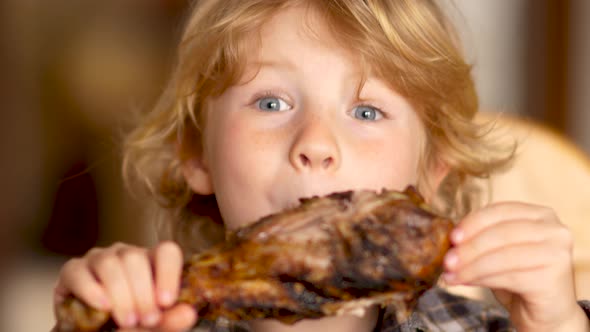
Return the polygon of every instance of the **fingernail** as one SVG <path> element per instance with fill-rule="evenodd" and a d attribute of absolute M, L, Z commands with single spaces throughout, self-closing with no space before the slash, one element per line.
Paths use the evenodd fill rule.
<path fill-rule="evenodd" d="M 160 320 L 160 316 L 159 312 L 151 312 L 143 317 L 143 323 L 145 326 L 152 327 L 156 325 L 159 321 Z"/>
<path fill-rule="evenodd" d="M 161 304 L 166 306 L 172 304 L 173 300 L 172 294 L 168 291 L 163 291 L 161 292 L 160 293 L 160 302 Z"/>
<path fill-rule="evenodd" d="M 110 303 L 108 299 L 104 297 L 103 296 L 100 300 L 100 307 L 103 309 L 109 309 L 110 307 Z"/>
<path fill-rule="evenodd" d="M 447 283 L 451 283 L 455 281 L 456 279 L 456 275 L 453 273 L 444 273 L 443 276 L 444 279 Z"/>
<path fill-rule="evenodd" d="M 107 299 L 103 297 L 99 297 L 97 300 L 93 301 L 91 305 L 95 308 L 103 310 L 108 310 L 109 308 L 109 303 Z"/>
<path fill-rule="evenodd" d="M 137 323 L 137 318 L 136 314 L 132 313 L 130 314 L 129 314 L 125 320 L 125 323 L 127 327 L 132 327 L 136 325 Z"/>
<path fill-rule="evenodd" d="M 463 239 L 464 238 L 464 234 L 462 230 L 460 229 L 456 229 L 451 232 L 451 241 L 456 244 L 460 243 Z"/>
<path fill-rule="evenodd" d="M 447 268 L 452 268 L 456 266 L 458 262 L 458 256 L 454 250 L 450 250 L 446 255 L 444 259 L 444 263 Z"/>

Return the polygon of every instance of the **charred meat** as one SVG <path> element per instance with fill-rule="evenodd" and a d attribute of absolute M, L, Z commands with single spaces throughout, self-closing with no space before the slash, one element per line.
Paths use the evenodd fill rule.
<path fill-rule="evenodd" d="M 268 216 L 249 226 L 232 233 L 224 244 L 190 258 L 185 266 L 179 301 L 190 303 L 198 311 L 200 319 L 214 320 L 221 317 L 231 320 L 246 320 L 262 318 L 274 318 L 286 323 L 293 323 L 301 319 L 346 314 L 360 314 L 371 305 L 394 305 L 401 320 L 410 312 L 419 296 L 434 285 L 442 270 L 442 260 L 450 245 L 448 236 L 453 226 L 452 221 L 434 214 L 415 190 L 410 187 L 403 192 L 385 190 L 379 193 L 368 191 L 334 193 L 328 196 L 303 199 L 298 207 Z M 58 312 L 58 331 L 100 331 L 99 326 L 88 330 L 88 317 L 96 317 L 96 312 L 79 309 L 77 301 L 69 301 Z"/>

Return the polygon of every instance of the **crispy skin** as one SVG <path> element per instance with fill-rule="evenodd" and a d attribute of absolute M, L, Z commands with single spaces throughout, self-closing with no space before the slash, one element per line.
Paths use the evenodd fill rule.
<path fill-rule="evenodd" d="M 442 259 L 449 246 L 448 234 L 454 225 L 450 220 L 438 217 L 430 212 L 417 192 L 410 188 L 403 193 L 388 191 L 377 193 L 367 191 L 336 193 L 323 198 L 304 199 L 299 207 L 289 211 L 269 216 L 254 224 L 235 233 L 225 245 L 205 254 L 194 256 L 186 266 L 180 300 L 195 304 L 201 318 L 210 319 L 225 317 L 231 320 L 243 320 L 272 317 L 291 324 L 301 319 L 360 312 L 371 304 L 396 305 L 401 317 L 406 314 L 420 295 L 434 284 L 441 271 Z"/>
<path fill-rule="evenodd" d="M 274 318 L 286 323 L 293 323 L 301 319 L 346 314 L 361 314 L 369 305 L 395 305 L 400 320 L 406 317 L 421 294 L 434 285 L 442 270 L 442 260 L 450 245 L 448 235 L 453 226 L 452 221 L 438 216 L 431 212 L 417 192 L 410 186 L 405 192 L 385 191 L 378 193 L 367 191 L 335 193 L 321 198 L 302 199 L 299 207 L 265 217 L 259 221 L 232 234 L 224 244 L 190 258 L 184 268 L 179 301 L 193 304 L 201 319 L 214 320 L 221 317 L 231 320 L 246 320 L 262 318 Z M 58 321 L 71 323 L 82 318 L 82 322 L 65 324 L 71 329 L 61 328 L 56 331 L 97 331 L 80 328 L 87 320 L 74 310 L 63 309 Z"/>

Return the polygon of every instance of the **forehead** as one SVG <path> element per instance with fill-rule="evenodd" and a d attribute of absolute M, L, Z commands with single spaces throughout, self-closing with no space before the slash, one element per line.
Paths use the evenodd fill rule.
<path fill-rule="evenodd" d="M 251 53 L 250 62 L 263 62 L 273 59 L 284 59 L 305 56 L 307 50 L 316 57 L 320 54 L 326 54 L 335 55 L 348 63 L 350 69 L 359 72 L 360 68 L 357 54 L 350 47 L 346 46 L 337 38 L 329 23 L 313 5 L 299 4 L 299 5 L 286 7 L 278 12 L 262 25 L 258 32 L 258 48 Z M 313 61 L 313 58 L 297 58 L 297 62 Z"/>
<path fill-rule="evenodd" d="M 285 7 L 277 12 L 266 22 L 262 25 L 260 33 L 262 38 L 272 38 L 276 37 L 291 38 L 299 38 L 309 42 L 318 43 L 332 47 L 336 47 L 334 35 L 330 29 L 328 24 L 317 8 L 312 5 L 299 4 Z"/>

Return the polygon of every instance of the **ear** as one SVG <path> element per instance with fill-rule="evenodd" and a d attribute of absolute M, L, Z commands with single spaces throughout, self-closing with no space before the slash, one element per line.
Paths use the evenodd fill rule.
<path fill-rule="evenodd" d="M 437 158 L 435 162 L 430 166 L 430 183 L 434 191 L 434 192 L 438 191 L 439 187 L 450 171 L 450 167 L 448 165 L 443 159 Z"/>
<path fill-rule="evenodd" d="M 449 173 L 450 172 L 450 168 L 446 162 L 439 158 L 437 158 L 427 166 L 427 179 L 423 194 L 426 201 L 432 204 L 436 196 L 439 191 L 441 185 Z"/>
<path fill-rule="evenodd" d="M 201 134 L 198 134 L 195 128 L 187 126 L 183 132 L 182 138 L 176 142 L 176 153 L 181 162 L 181 169 L 185 180 L 193 192 L 200 195 L 209 195 L 214 192 L 203 143 Z"/>
<path fill-rule="evenodd" d="M 187 183 L 192 190 L 194 192 L 201 195 L 209 195 L 214 193 L 213 187 L 210 174 L 208 168 L 206 164 L 202 158 L 195 157 L 184 160 L 182 164 L 182 169 L 183 175 Z"/>

